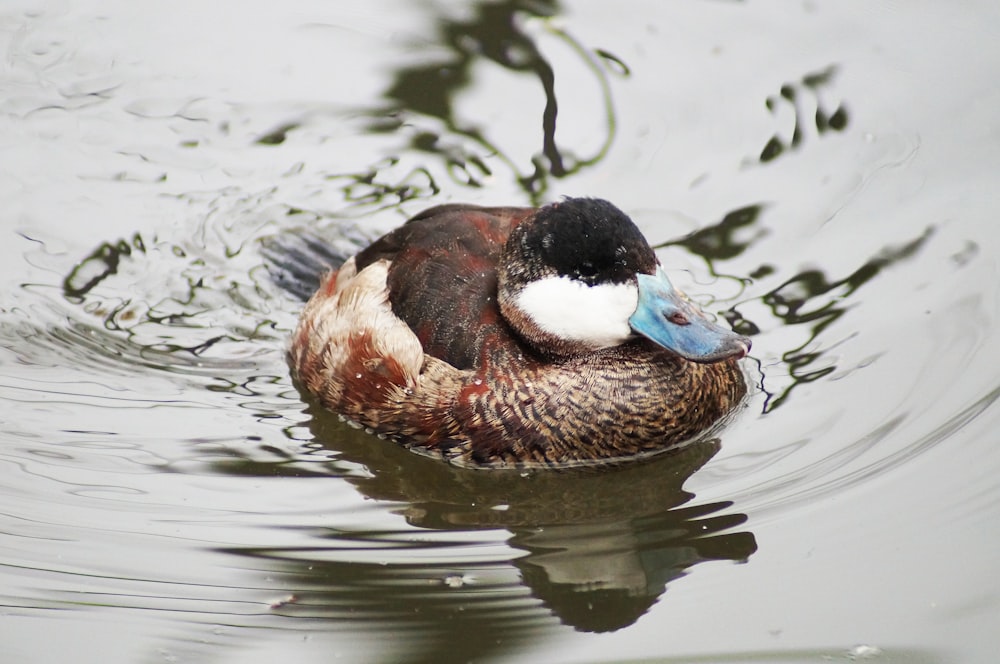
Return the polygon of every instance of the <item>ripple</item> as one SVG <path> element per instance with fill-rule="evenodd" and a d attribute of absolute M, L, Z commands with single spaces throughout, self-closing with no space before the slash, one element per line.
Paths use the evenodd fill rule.
<path fill-rule="evenodd" d="M 336 466 L 346 462 L 364 466 L 366 474 L 343 476 L 364 498 L 377 500 L 413 527 L 402 530 L 367 527 L 359 531 L 341 528 L 311 528 L 299 531 L 311 541 L 308 546 L 225 549 L 228 553 L 267 561 L 266 569 L 282 569 L 299 600 L 282 610 L 310 612 L 319 610 L 305 599 L 324 602 L 360 595 L 378 598 L 379 623 L 399 621 L 400 601 L 415 622 L 456 589 L 473 593 L 486 613 L 514 609 L 542 615 L 553 613 L 563 622 L 585 631 L 616 630 L 640 618 L 673 580 L 686 574 L 688 569 L 707 560 L 746 560 L 757 548 L 752 534 L 736 530 L 747 518 L 728 509 L 731 503 L 688 505 L 693 496 L 680 488 L 685 479 L 719 450 L 715 442 L 701 443 L 669 458 L 607 472 L 580 471 L 523 473 L 462 470 L 422 457 L 348 427 L 329 414 L 315 409 L 310 424 L 314 437 L 337 455 Z M 355 605 L 322 609 L 337 617 Z"/>
<path fill-rule="evenodd" d="M 6 645 L 16 659 L 67 660 L 93 650 L 106 658 L 250 661 L 338 656 L 386 661 L 669 658 L 678 661 L 861 659 L 934 661 L 985 658 L 996 592 L 989 559 L 998 498 L 995 477 L 997 263 L 988 203 L 996 164 L 988 14 L 870 9 L 893 20 L 866 22 L 830 3 L 776 13 L 742 3 L 690 4 L 681 23 L 668 11 L 635 17 L 582 2 L 564 15 L 551 3 L 342 10 L 315 3 L 295 12 L 121 10 L 100 18 L 80 7 L 7 8 L 0 13 L 8 34 L 0 118 L 5 158 L 0 184 L 12 230 L 0 322 L 0 469 L 0 603 L 19 636 Z M 529 204 L 564 193 L 602 195 L 641 211 L 664 259 L 688 270 L 708 306 L 755 339 L 752 372 L 759 389 L 720 440 L 704 440 L 674 455 L 598 472 L 479 473 L 450 468 L 348 428 L 299 398 L 284 366 L 285 340 L 318 273 L 383 231 L 438 201 Z M 332 62 L 345 85 L 321 86 Z M 848 609 L 867 632 L 835 620 Z"/>
<path fill-rule="evenodd" d="M 195 234 L 196 242 L 150 239 L 138 234 L 129 239 L 103 243 L 68 272 L 60 290 L 45 284 L 26 284 L 18 297 L 24 304 L 10 308 L 0 319 L 0 335 L 9 339 L 19 362 L 42 366 L 73 366 L 77 371 L 119 376 L 135 376 L 152 370 L 180 376 L 205 377 L 259 370 L 262 366 L 281 367 L 285 339 L 295 321 L 294 310 L 298 305 L 280 297 L 257 246 L 289 210 L 256 213 L 234 225 L 221 218 Z M 35 262 L 52 263 L 52 258 L 34 258 Z M 45 254 L 44 243 L 35 254 Z"/>

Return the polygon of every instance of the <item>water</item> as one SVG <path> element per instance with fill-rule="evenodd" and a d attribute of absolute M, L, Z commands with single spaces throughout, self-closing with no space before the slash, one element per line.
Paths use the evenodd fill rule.
<path fill-rule="evenodd" d="M 600 3 L 478 3 L 462 8 L 386 1 L 349 9 L 331 4 L 8 2 L 0 11 L 0 232 L 0 340 L 0 636 L 6 661 L 156 662 L 375 661 L 766 661 L 991 662 L 1000 647 L 998 551 L 1000 352 L 992 341 L 999 309 L 995 182 L 1000 168 L 998 10 L 988 1 L 957 7 L 886 3 L 675 3 L 611 8 Z M 745 410 L 715 439 L 678 454 L 614 471 L 519 475 L 459 471 L 397 449 L 306 405 L 290 383 L 283 356 L 306 276 L 275 271 L 278 258 L 319 239 L 339 257 L 432 203 L 530 204 L 562 195 L 599 195 L 625 208 L 655 244 L 674 281 L 755 340 L 749 370 L 759 384 Z"/>

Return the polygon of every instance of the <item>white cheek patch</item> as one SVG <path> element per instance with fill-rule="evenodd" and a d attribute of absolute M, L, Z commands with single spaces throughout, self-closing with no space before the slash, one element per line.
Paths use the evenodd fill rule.
<path fill-rule="evenodd" d="M 633 283 L 587 285 L 566 277 L 548 277 L 529 283 L 517 296 L 514 304 L 544 331 L 563 339 L 581 342 L 596 348 L 610 347 L 621 344 L 632 336 L 629 319 L 638 306 L 638 287 Z"/>

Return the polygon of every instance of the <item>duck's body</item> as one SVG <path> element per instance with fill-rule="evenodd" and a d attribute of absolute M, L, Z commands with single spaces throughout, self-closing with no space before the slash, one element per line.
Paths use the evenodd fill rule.
<path fill-rule="evenodd" d="M 543 208 L 490 208 L 450 205 L 429 209 L 369 246 L 325 279 L 304 310 L 289 353 L 293 372 L 302 387 L 328 409 L 412 448 L 465 465 L 492 466 L 612 461 L 665 449 L 706 429 L 737 405 L 747 389 L 736 361 L 750 348 L 748 340 L 715 327 L 670 291 L 651 249 L 625 214 L 601 200 L 572 199 Z"/>

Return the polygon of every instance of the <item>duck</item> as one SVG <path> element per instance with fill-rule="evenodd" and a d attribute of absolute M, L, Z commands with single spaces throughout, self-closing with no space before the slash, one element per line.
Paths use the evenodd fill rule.
<path fill-rule="evenodd" d="M 302 310 L 287 353 L 293 379 L 304 394 L 348 422 L 419 453 L 472 468 L 557 467 L 615 463 L 675 448 L 716 426 L 743 401 L 748 385 L 739 362 L 751 349 L 751 340 L 714 322 L 671 283 L 656 254 L 633 220 L 603 198 L 567 198 L 536 208 L 444 204 L 424 210 L 327 273 Z"/>

